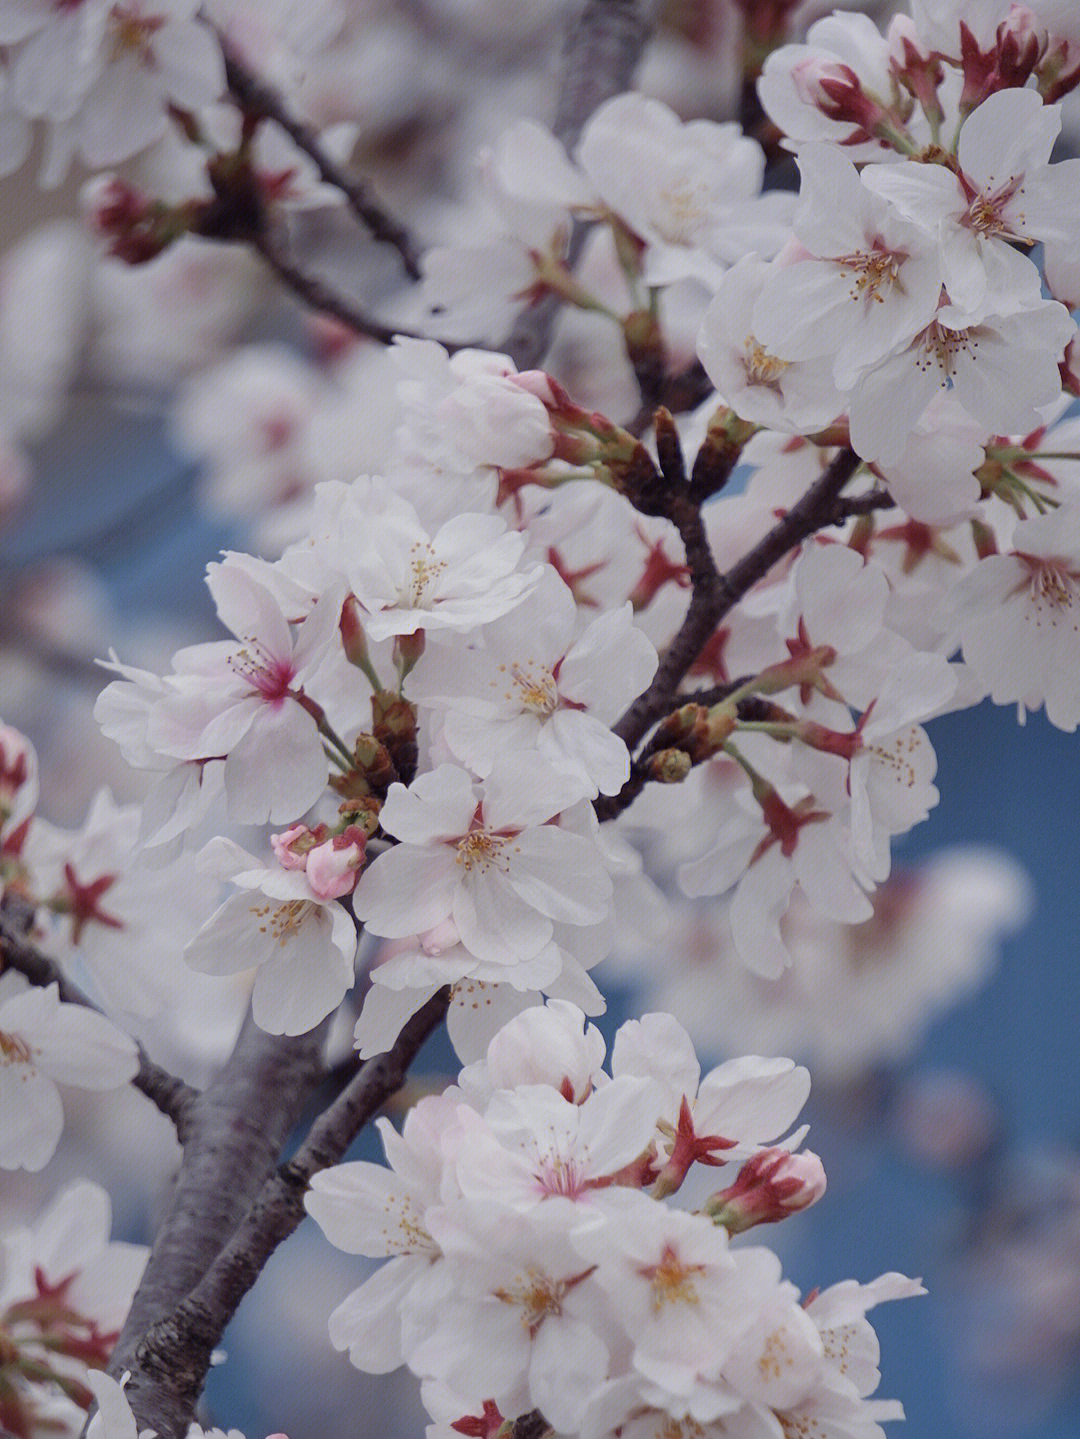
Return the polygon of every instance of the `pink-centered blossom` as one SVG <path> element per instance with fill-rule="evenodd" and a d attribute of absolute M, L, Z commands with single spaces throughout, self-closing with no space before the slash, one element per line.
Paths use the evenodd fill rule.
<path fill-rule="evenodd" d="M 354 911 L 374 933 L 393 938 L 414 935 L 452 918 L 465 949 L 479 959 L 501 963 L 531 960 L 551 941 L 556 920 L 576 927 L 598 923 L 608 914 L 612 885 L 598 848 L 589 839 L 549 822 L 581 796 L 579 784 L 530 755 L 512 755 L 500 760 L 481 787 L 460 767 L 444 764 L 421 776 L 410 786 L 392 785 L 380 817 L 382 827 L 401 841 L 368 866 L 355 892 Z"/>

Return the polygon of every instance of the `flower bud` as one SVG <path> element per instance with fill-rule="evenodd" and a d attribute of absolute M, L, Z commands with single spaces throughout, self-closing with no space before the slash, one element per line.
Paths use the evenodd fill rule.
<path fill-rule="evenodd" d="M 760 1151 L 744 1164 L 734 1184 L 710 1197 L 703 1208 L 713 1221 L 735 1235 L 759 1224 L 777 1222 L 816 1203 L 824 1194 L 826 1187 L 825 1171 L 819 1157 L 811 1152 L 794 1153 L 782 1148 L 770 1148 Z"/>
<path fill-rule="evenodd" d="M 356 826 L 349 826 L 343 834 L 334 836 L 312 850 L 307 857 L 307 879 L 313 893 L 322 900 L 336 899 L 352 892 L 365 861 L 367 835 Z"/>

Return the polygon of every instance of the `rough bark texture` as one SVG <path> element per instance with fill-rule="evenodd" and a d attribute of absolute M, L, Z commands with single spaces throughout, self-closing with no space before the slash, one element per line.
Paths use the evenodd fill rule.
<path fill-rule="evenodd" d="M 187 1140 L 171 1203 L 156 1238 L 148 1265 L 110 1362 L 110 1371 L 115 1377 L 130 1369 L 132 1377 L 127 1393 L 141 1428 L 154 1428 L 163 1439 L 182 1439 L 193 1416 L 193 1404 L 178 1403 L 170 1388 L 144 1369 L 143 1340 L 150 1326 L 168 1316 L 200 1280 L 236 1228 L 278 1160 L 282 1148 L 322 1073 L 321 1054 L 326 1025 L 298 1038 L 271 1036 L 258 1029 L 249 1018 L 223 1071 L 189 1108 Z"/>

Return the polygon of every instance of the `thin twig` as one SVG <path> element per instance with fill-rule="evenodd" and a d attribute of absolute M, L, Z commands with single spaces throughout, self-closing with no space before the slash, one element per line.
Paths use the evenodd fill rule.
<path fill-rule="evenodd" d="M 674 703 L 678 687 L 720 621 L 779 559 L 813 533 L 846 517 L 838 507 L 840 493 L 862 463 L 851 449 L 840 450 L 821 476 L 756 546 L 723 576 L 716 569 L 698 507 L 687 497 L 677 495 L 671 516 L 683 539 L 692 585 L 690 604 L 682 626 L 664 654 L 651 684 L 626 712 L 613 729 L 631 750 Z"/>
<path fill-rule="evenodd" d="M 185 1300 L 166 1318 L 152 1326 L 138 1352 L 145 1375 L 174 1394 L 180 1408 L 194 1408 L 213 1351 L 245 1294 L 250 1290 L 275 1248 L 293 1232 L 305 1215 L 303 1200 L 313 1175 L 342 1159 L 354 1138 L 404 1082 L 408 1068 L 424 1041 L 444 1020 L 451 996 L 445 988 L 432 997 L 406 1024 L 389 1052 L 369 1060 L 313 1125 L 294 1157 L 270 1176 L 232 1236 Z"/>
<path fill-rule="evenodd" d="M 420 279 L 419 249 L 406 227 L 382 206 L 365 183 L 349 175 L 325 152 L 317 132 L 309 125 L 290 113 L 282 96 L 270 85 L 253 75 L 223 42 L 227 83 L 230 93 L 249 115 L 271 120 L 287 133 L 299 149 L 312 160 L 322 180 L 341 192 L 353 213 L 377 241 L 391 245 L 397 250 L 409 278 Z"/>
<path fill-rule="evenodd" d="M 20 973 L 38 988 L 56 984 L 61 1002 L 78 1005 L 102 1014 L 99 1007 L 80 989 L 65 977 L 57 964 L 18 932 L 8 913 L 0 908 L 0 949 L 6 966 Z M 135 1042 L 140 1066 L 130 1082 L 175 1124 L 181 1143 L 185 1139 L 192 1105 L 200 1092 L 151 1060 L 141 1045 Z"/>
<path fill-rule="evenodd" d="M 302 270 L 269 233 L 262 231 L 251 236 L 252 246 L 289 289 L 313 309 L 333 316 L 357 334 L 365 335 L 387 346 L 399 335 L 411 338 L 424 338 L 415 332 L 401 327 L 384 324 L 331 289 L 321 280 Z M 455 347 L 447 345 L 451 353 Z"/>

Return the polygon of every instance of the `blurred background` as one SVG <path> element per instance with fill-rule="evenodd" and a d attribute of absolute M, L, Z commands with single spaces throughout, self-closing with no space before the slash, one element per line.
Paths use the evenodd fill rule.
<path fill-rule="evenodd" d="M 722 910 L 686 915 L 680 950 L 627 941 L 597 978 L 613 999 L 603 1030 L 648 1007 L 671 1008 L 691 1028 L 705 1063 L 746 1051 L 790 1053 L 807 1061 L 816 1081 L 807 1116 L 830 1182 L 820 1206 L 766 1236 L 801 1289 L 895 1269 L 924 1276 L 929 1297 L 875 1312 L 883 1353 L 881 1394 L 904 1400 L 909 1439 L 1007 1435 L 1070 1439 L 1080 1432 L 1080 956 L 1080 769 L 1074 736 L 986 705 L 931 725 L 943 802 L 897 851 L 897 876 L 867 931 L 845 942 L 806 926 L 804 987 L 752 983 L 725 954 Z M 163 670 L 177 646 L 216 636 L 202 570 L 225 547 L 271 553 L 289 531 L 291 507 L 319 481 L 377 468 L 388 438 L 369 395 L 381 380 L 376 356 L 281 299 L 251 256 L 187 240 L 137 271 L 101 259 L 77 224 L 83 175 L 48 193 L 36 187 L 33 164 L 2 183 L 0 214 L 0 716 L 32 737 L 41 757 L 43 816 L 74 829 L 102 783 L 127 802 L 142 788 L 90 719 L 105 674 L 93 662 L 114 647 L 125 661 Z M 314 6 L 324 24 L 298 69 L 298 94 L 314 119 L 351 125 L 351 157 L 425 237 L 461 233 L 474 151 L 520 114 L 550 118 L 563 28 L 574 1 L 344 0 Z M 213 1374 L 206 1399 L 214 1421 L 254 1436 L 281 1429 L 296 1439 L 338 1431 L 414 1437 L 424 1422 L 409 1378 L 358 1376 L 325 1340 L 326 1315 L 365 1273 L 306 1225 L 272 1262 L 225 1340 L 229 1361 Z M 69 1095 L 63 1148 L 42 1175 L 0 1175 L 3 1227 L 35 1213 L 60 1183 L 86 1173 L 110 1188 L 120 1237 L 147 1240 L 176 1155 L 168 1128 L 139 1096 Z M 737 7 L 725 0 L 669 0 L 639 76 L 640 86 L 689 117 L 732 118 L 741 105 Z M 395 266 L 370 246 L 358 258 L 341 214 L 314 205 L 293 215 L 294 240 L 361 293 L 404 307 Z M 569 325 L 556 338 L 565 373 L 594 363 L 592 336 Z M 615 364 L 591 403 L 626 408 L 626 373 Z M 455 1067 L 448 1047 L 431 1046 L 418 1084 L 436 1084 Z M 272 20 L 268 5 L 261 20 L 294 59 L 305 43 Z M 226 1031 L 190 1048 L 206 1064 L 229 1041 Z M 827 7 L 801 5 L 795 18 L 802 26 Z M 366 1139 L 355 1156 L 377 1157 Z"/>

